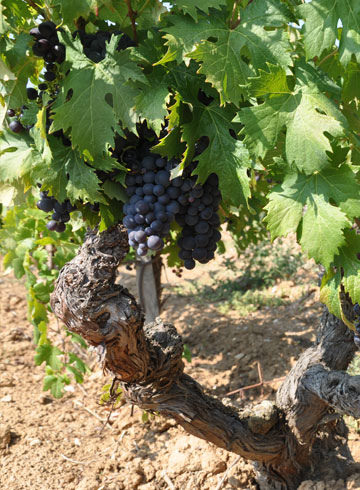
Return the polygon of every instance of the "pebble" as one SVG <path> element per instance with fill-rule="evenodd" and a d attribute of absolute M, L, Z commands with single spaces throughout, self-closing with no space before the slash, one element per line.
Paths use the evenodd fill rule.
<path fill-rule="evenodd" d="M 4 424 L 0 424 L 0 449 L 4 449 L 10 444 L 11 438 L 11 433 L 10 428 L 9 426 Z"/>

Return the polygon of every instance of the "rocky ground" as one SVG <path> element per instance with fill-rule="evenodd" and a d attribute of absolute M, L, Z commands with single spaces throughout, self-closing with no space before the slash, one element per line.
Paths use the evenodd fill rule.
<path fill-rule="evenodd" d="M 109 408 L 99 404 L 102 387 L 111 380 L 103 376 L 92 353 L 80 353 L 93 370 L 82 385 L 69 385 L 63 399 L 56 400 L 42 390 L 44 367 L 34 365 L 34 348 L 31 325 L 27 322 L 24 285 L 10 274 L 1 274 L 0 279 L 0 320 L 2 339 L 0 350 L 0 487 L 12 490 L 123 490 L 205 490 L 256 489 L 252 467 L 250 463 L 185 433 L 173 420 L 156 417 L 143 423 L 141 411 L 124 404 L 110 414 Z M 199 266 L 193 271 L 184 273 L 180 280 L 169 268 L 164 273 L 163 318 L 176 324 L 192 354 L 192 363 L 186 362 L 186 371 L 218 396 L 258 382 L 261 375 L 265 381 L 276 380 L 260 388 L 255 388 L 239 392 L 231 397 L 241 405 L 264 399 L 272 399 L 282 377 L 288 372 L 301 352 L 310 345 L 323 307 L 318 301 L 317 268 L 311 262 L 303 262 L 291 277 L 276 281 L 266 289 L 269 294 L 279 299 L 278 304 L 270 306 L 265 298 L 244 314 L 244 306 L 217 298 L 215 286 L 228 277 L 236 280 L 237 272 L 243 265 L 230 245 L 225 255 L 220 257 L 211 267 Z M 346 480 L 315 483 L 305 481 L 300 490 L 339 490 L 360 488 L 360 473 Z M 355 460 L 360 462 L 360 439 L 355 422 L 351 421 L 350 444 Z M 123 267 L 119 271 L 119 281 L 135 292 L 134 271 L 130 272 Z M 64 332 L 54 319 L 51 324 L 53 342 L 64 343 Z M 223 267 L 224 258 L 232 261 L 232 270 Z M 213 284 L 214 295 L 203 288 L 203 284 Z"/>

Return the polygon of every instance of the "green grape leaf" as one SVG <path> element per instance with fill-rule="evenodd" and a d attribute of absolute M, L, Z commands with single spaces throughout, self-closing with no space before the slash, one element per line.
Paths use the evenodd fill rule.
<path fill-rule="evenodd" d="M 72 28 L 75 24 L 75 21 L 80 18 L 78 17 L 82 17 L 86 20 L 89 16 L 91 12 L 95 8 L 97 3 L 96 0 L 75 0 L 77 1 L 69 0 L 57 0 L 54 3 L 55 6 L 59 6 L 61 8 L 63 23 L 68 25 Z"/>
<path fill-rule="evenodd" d="M 335 47 L 335 42 L 338 38 L 338 21 L 341 20 L 342 26 L 338 49 L 340 62 L 346 66 L 350 61 L 353 54 L 360 63 L 360 3 L 356 0 L 313 0 L 298 7 L 298 12 L 301 18 L 305 18 L 304 31 L 304 41 L 307 58 L 311 59 L 322 54 L 324 50 Z"/>
<path fill-rule="evenodd" d="M 164 138 L 162 138 L 158 144 L 152 147 L 152 151 L 168 158 L 172 158 L 180 155 L 184 153 L 186 147 L 185 143 L 181 141 L 181 129 L 177 126 L 172 129 Z"/>
<path fill-rule="evenodd" d="M 222 5 L 226 5 L 226 0 L 198 0 L 196 3 L 192 0 L 179 0 L 174 3 L 175 6 L 185 13 L 189 14 L 196 22 L 198 19 L 198 9 L 209 15 L 209 8 L 220 9 Z"/>
<path fill-rule="evenodd" d="M 176 59 L 178 62 L 192 58 L 201 63 L 199 73 L 203 73 L 206 77 L 206 81 L 210 82 L 220 93 L 221 101 L 239 103 L 241 97 L 245 92 L 249 77 L 254 75 L 256 70 L 260 68 L 266 68 L 266 63 L 278 64 L 284 68 L 292 64 L 290 53 L 290 45 L 280 29 L 274 29 L 287 23 L 291 17 L 286 7 L 273 0 L 265 0 L 261 2 L 253 2 L 242 14 L 242 22 L 234 29 L 230 28 L 226 19 L 223 14 L 211 12 L 211 23 L 206 19 L 202 19 L 196 22 L 189 17 L 174 16 L 171 20 L 172 26 L 165 29 L 168 51 L 158 63 L 165 63 Z M 250 65 L 244 60 L 244 56 L 250 59 Z M 272 27 L 268 31 L 263 27 Z"/>
<path fill-rule="evenodd" d="M 114 140 L 114 133 L 119 127 L 119 120 L 130 129 L 135 130 L 136 115 L 133 109 L 135 102 L 135 96 L 139 94 L 139 89 L 129 82 L 130 79 L 147 83 L 139 67 L 131 59 L 128 51 L 117 52 L 116 49 L 119 37 L 114 35 L 107 47 L 107 54 L 104 60 L 98 63 L 94 63 L 83 54 L 80 40 L 71 41 L 67 38 L 67 59 L 72 62 L 72 69 L 64 81 L 63 92 L 63 103 L 55 108 L 51 130 L 52 132 L 62 129 L 69 132 L 74 147 L 78 147 L 81 153 L 85 152 L 95 159 L 106 151 L 108 146 L 113 146 Z M 71 89 L 72 93 L 70 100 L 66 101 L 64 97 Z"/>
<path fill-rule="evenodd" d="M 135 99 L 135 110 L 143 118 L 147 120 L 150 127 L 154 129 L 158 135 L 164 123 L 164 119 L 167 115 L 167 104 L 169 101 L 171 95 L 168 88 L 168 75 L 159 67 L 154 67 L 154 71 L 149 75 L 147 76 L 148 84 L 140 86 L 141 92 Z"/>
<path fill-rule="evenodd" d="M 35 149 L 31 147 L 32 139 L 23 132 L 20 134 L 5 131 L 0 134 L 0 154 L 1 158 L 0 173 L 0 181 L 12 183 L 29 172 L 33 165 L 40 161 L 40 156 Z"/>
<path fill-rule="evenodd" d="M 252 107 L 243 108 L 239 114 L 239 120 L 244 124 L 245 144 L 255 156 L 264 157 L 268 151 L 274 148 L 280 133 L 285 126 L 286 130 L 285 153 L 290 166 L 295 165 L 299 171 L 310 174 L 329 166 L 330 160 L 327 153 L 332 151 L 330 141 L 323 133 L 328 133 L 334 137 L 343 135 L 347 122 L 342 114 L 335 105 L 324 93 L 324 82 L 316 77 L 312 68 L 301 61 L 298 65 L 296 71 L 297 80 L 293 91 L 289 87 L 287 93 L 279 94 L 279 87 L 278 82 L 269 87 L 270 71 L 263 84 L 259 80 L 251 82 L 256 93 L 261 85 L 266 85 L 269 91 L 262 104 Z M 285 73 L 283 73 L 281 89 L 285 90 L 284 79 Z M 265 77 L 262 72 L 259 78 Z M 330 85 L 329 90 L 333 90 Z"/>
<path fill-rule="evenodd" d="M 345 166 L 340 169 L 331 168 L 310 176 L 299 174 L 291 174 L 286 177 L 282 186 L 275 187 L 269 196 L 269 202 L 265 208 L 268 213 L 265 219 L 268 224 L 272 239 L 281 236 L 285 236 L 289 233 L 300 231 L 300 242 L 306 252 L 318 262 L 328 268 L 341 246 L 346 242 L 343 231 L 351 226 L 351 221 L 347 218 L 357 216 L 360 211 L 359 191 L 353 172 Z M 337 207 L 329 202 L 336 202 Z"/>
<path fill-rule="evenodd" d="M 43 390 L 44 391 L 50 390 L 51 394 L 55 397 L 53 398 L 59 399 L 63 396 L 64 392 L 64 386 L 69 383 L 64 381 L 64 377 L 62 376 L 52 375 L 48 375 L 44 377 Z"/>
<path fill-rule="evenodd" d="M 63 201 L 68 198 L 73 202 L 80 199 L 86 202 L 106 202 L 101 192 L 100 181 L 96 175 L 95 169 L 85 163 L 84 159 L 80 156 L 78 152 L 69 147 L 64 146 L 58 138 L 52 137 L 50 141 L 51 145 L 53 160 L 48 167 L 42 160 L 33 172 L 34 177 L 42 181 L 44 188 L 49 190 L 50 194 L 56 197 L 59 201 Z"/>
<path fill-rule="evenodd" d="M 59 370 L 62 366 L 62 362 L 58 357 L 64 353 L 61 350 L 55 346 L 50 344 L 44 344 L 37 347 L 36 351 L 35 360 L 35 365 L 40 365 L 44 362 L 54 370 Z"/>
<path fill-rule="evenodd" d="M 192 122 L 183 124 L 183 139 L 192 147 L 199 138 L 205 136 L 209 136 L 209 144 L 205 151 L 196 158 L 199 163 L 193 173 L 199 176 L 200 182 L 204 182 L 209 175 L 214 172 L 219 176 L 219 184 L 223 199 L 228 200 L 236 206 L 247 202 L 250 195 L 249 180 L 247 169 L 252 166 L 247 149 L 242 142 L 233 138 L 229 131 L 234 129 L 232 122 L 234 112 L 232 107 L 220 108 L 215 102 L 207 106 L 193 100 Z"/>
<path fill-rule="evenodd" d="M 355 100 L 359 101 L 360 97 L 360 89 L 359 91 L 360 83 L 360 64 L 355 62 L 350 62 L 344 75 L 343 94 L 343 100 L 348 103 L 355 99 Z"/>

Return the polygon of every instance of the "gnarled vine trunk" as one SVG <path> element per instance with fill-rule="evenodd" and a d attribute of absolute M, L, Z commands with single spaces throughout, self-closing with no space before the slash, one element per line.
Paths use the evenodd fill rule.
<path fill-rule="evenodd" d="M 51 301 L 55 314 L 70 330 L 79 334 L 100 351 L 104 370 L 114 374 L 121 384 L 127 400 L 146 410 L 155 411 L 174 418 L 188 432 L 253 461 L 256 469 L 260 489 L 296 489 L 303 479 L 321 479 L 325 476 L 342 477 L 352 472 L 352 459 L 347 446 L 347 431 L 342 419 L 344 413 L 360 418 L 360 376 L 350 376 L 344 371 L 352 359 L 355 349 L 352 332 L 338 319 L 324 311 L 315 345 L 305 351 L 287 377 L 277 395 L 276 403 L 261 404 L 241 413 L 206 394 L 197 382 L 183 372 L 182 341 L 173 325 L 164 323 L 160 320 L 145 325 L 142 311 L 131 294 L 115 281 L 117 267 L 127 252 L 127 235 L 123 227 L 119 225 L 100 234 L 89 232 L 77 256 L 61 270 Z"/>

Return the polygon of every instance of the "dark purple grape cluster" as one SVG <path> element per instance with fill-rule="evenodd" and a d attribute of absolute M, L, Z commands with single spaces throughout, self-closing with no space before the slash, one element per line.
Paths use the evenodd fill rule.
<path fill-rule="evenodd" d="M 37 203 L 37 207 L 42 211 L 49 213 L 53 211 L 50 221 L 45 226 L 51 231 L 64 232 L 66 228 L 66 224 L 70 219 L 70 213 L 76 209 L 70 202 L 69 200 L 65 200 L 65 201 L 61 203 L 57 201 L 54 197 L 48 195 L 48 191 L 41 191 L 40 194 L 41 199 Z"/>
<path fill-rule="evenodd" d="M 360 306 L 357 302 L 354 306 L 354 312 L 357 318 L 355 323 L 355 327 L 356 331 L 354 337 L 354 341 L 358 349 L 360 349 Z"/>
<path fill-rule="evenodd" d="M 131 46 L 135 46 L 135 44 L 130 37 L 120 31 L 110 32 L 100 30 L 95 33 L 86 33 L 83 31 L 77 31 L 73 34 L 74 38 L 78 32 L 82 46 L 83 44 L 84 53 L 88 58 L 96 63 L 101 61 L 105 58 L 106 54 L 106 43 L 109 42 L 112 36 L 115 35 L 123 34 L 118 44 L 117 49 L 118 51 L 123 50 Z"/>
<path fill-rule="evenodd" d="M 195 267 L 195 261 L 205 264 L 214 258 L 214 253 L 217 247 L 217 243 L 221 238 L 221 234 L 219 230 L 220 223 L 220 219 L 218 214 L 219 204 L 221 200 L 221 194 L 218 186 L 219 182 L 217 175 L 213 173 L 207 179 L 203 185 L 199 184 L 195 184 L 196 178 L 192 177 L 185 178 L 180 186 L 181 194 L 178 201 L 181 205 L 180 211 L 176 217 L 176 221 L 182 228 L 182 233 L 177 243 L 180 248 L 179 256 L 184 262 L 185 268 L 190 270 Z"/>
<path fill-rule="evenodd" d="M 52 21 L 45 21 L 34 28 L 30 30 L 30 35 L 33 36 L 36 41 L 32 48 L 33 52 L 36 56 L 42 57 L 46 63 L 47 72 L 45 74 L 45 80 L 50 81 L 54 80 L 53 75 L 52 64 L 56 62 L 60 64 L 65 61 L 65 46 L 59 42 L 56 26 Z"/>
<path fill-rule="evenodd" d="M 136 166 L 136 170 L 129 173 L 126 177 L 127 193 L 130 199 L 123 207 L 125 215 L 123 223 L 128 230 L 129 243 L 136 251 L 139 256 L 145 256 L 149 250 L 158 251 L 164 247 L 163 238 L 167 236 L 170 230 L 170 224 L 181 207 L 178 201 L 180 194 L 181 179 L 170 180 L 170 170 L 176 165 L 176 161 L 170 161 L 157 155 L 149 153 Z"/>

